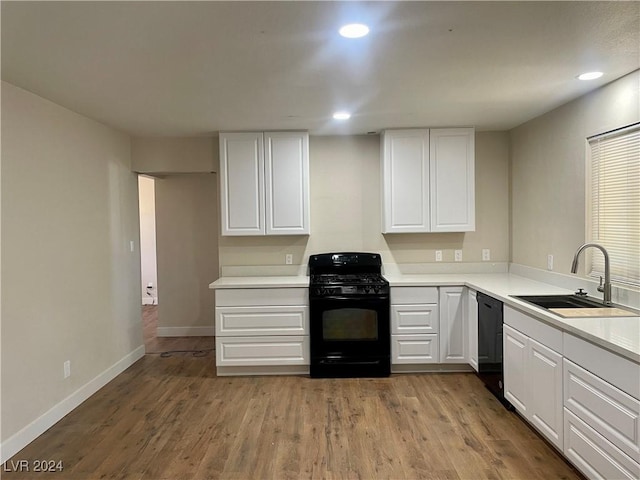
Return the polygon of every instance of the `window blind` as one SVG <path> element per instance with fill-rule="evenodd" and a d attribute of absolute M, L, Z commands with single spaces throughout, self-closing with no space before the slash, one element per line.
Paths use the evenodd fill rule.
<path fill-rule="evenodd" d="M 610 256 L 611 278 L 617 282 L 640 285 L 640 123 L 626 128 L 589 138 L 591 160 L 590 211 L 591 209 L 590 241 L 604 245 Z M 590 276 L 598 277 L 604 275 L 604 257 L 599 253 L 591 254 L 587 268 Z"/>

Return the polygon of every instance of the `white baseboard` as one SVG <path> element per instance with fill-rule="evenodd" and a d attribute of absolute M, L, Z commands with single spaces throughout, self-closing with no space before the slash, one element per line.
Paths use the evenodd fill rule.
<path fill-rule="evenodd" d="M 0 463 L 4 463 L 78 406 L 134 363 L 145 355 L 145 346 L 141 345 L 74 392 L 28 425 L 13 435 L 0 445 Z"/>
<path fill-rule="evenodd" d="M 146 296 L 148 297 L 142 297 L 142 305 L 158 305 L 158 301 L 157 297 L 153 296 L 155 297 Z"/>
<path fill-rule="evenodd" d="M 186 327 L 157 327 L 157 337 L 173 337 L 206 336 L 215 336 L 215 326 L 188 326 Z"/>

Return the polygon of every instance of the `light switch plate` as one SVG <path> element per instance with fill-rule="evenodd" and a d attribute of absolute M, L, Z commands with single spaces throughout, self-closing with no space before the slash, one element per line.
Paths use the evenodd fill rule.
<path fill-rule="evenodd" d="M 436 250 L 435 253 L 435 261 L 438 262 L 442 262 L 443 258 L 442 254 L 442 250 Z"/>

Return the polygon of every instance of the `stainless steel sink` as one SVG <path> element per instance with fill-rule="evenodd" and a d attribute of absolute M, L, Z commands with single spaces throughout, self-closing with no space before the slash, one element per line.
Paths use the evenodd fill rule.
<path fill-rule="evenodd" d="M 515 298 L 546 309 L 559 308 L 569 308 L 573 309 L 588 308 L 602 308 L 607 306 L 601 301 L 584 297 L 578 295 L 567 294 L 563 295 L 534 295 L 512 296 Z"/>

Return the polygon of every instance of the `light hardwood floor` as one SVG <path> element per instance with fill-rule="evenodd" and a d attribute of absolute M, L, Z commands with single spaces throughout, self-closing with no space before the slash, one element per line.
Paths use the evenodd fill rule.
<path fill-rule="evenodd" d="M 62 479 L 267 479 L 578 479 L 583 478 L 515 414 L 505 410 L 473 374 L 404 374 L 382 379 L 312 379 L 300 376 L 262 377 L 216 377 L 214 351 L 202 357 L 179 353 L 168 358 L 148 354 L 20 452 L 11 460 L 48 460 L 63 461 L 64 470 L 52 473 L 4 472 L 2 478 L 14 480 L 39 478 Z M 210 348 L 212 338 L 175 340 L 157 339 L 156 347 L 172 349 Z"/>

